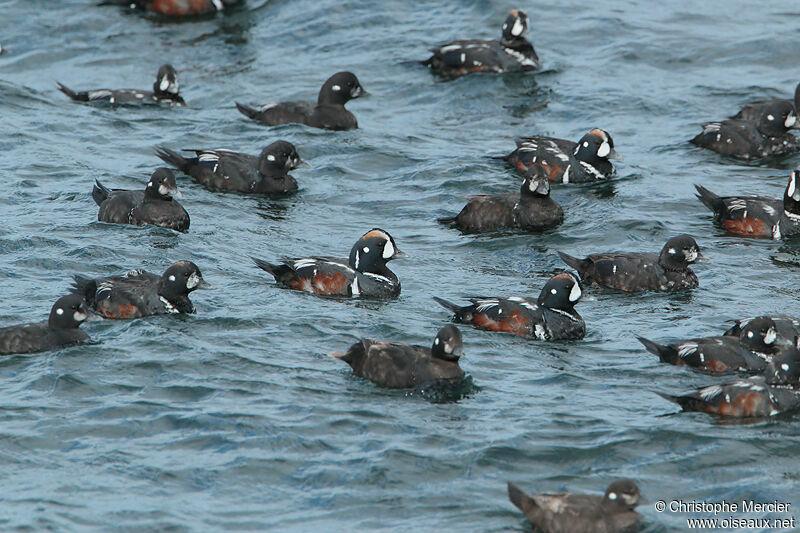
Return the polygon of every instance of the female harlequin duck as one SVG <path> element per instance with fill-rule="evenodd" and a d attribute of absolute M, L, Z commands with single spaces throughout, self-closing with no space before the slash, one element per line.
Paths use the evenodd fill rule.
<path fill-rule="evenodd" d="M 698 192 L 697 198 L 714 212 L 714 219 L 727 231 L 739 235 L 777 239 L 800 233 L 800 190 L 797 183 L 800 173 L 796 170 L 791 173 L 789 182 L 782 200 L 758 196 L 720 197 L 701 186 L 694 185 Z"/>
<path fill-rule="evenodd" d="M 464 378 L 464 373 L 457 362 L 463 353 L 462 339 L 461 334 L 457 327 L 450 325 L 440 329 L 430 349 L 422 346 L 392 343 L 369 339 L 363 339 L 352 345 L 346 353 L 333 353 L 329 355 L 347 363 L 353 368 L 354 374 L 382 386 L 392 388 L 410 388 L 428 384 L 455 382 Z"/>
<path fill-rule="evenodd" d="M 405 255 L 397 249 L 393 238 L 386 231 L 376 228 L 364 234 L 353 246 L 348 260 L 317 257 L 285 260 L 282 264 L 274 264 L 258 259 L 252 258 L 257 266 L 273 275 L 280 287 L 326 296 L 353 298 L 394 298 L 400 294 L 401 286 L 399 279 L 386 265 L 388 261 Z"/>
<path fill-rule="evenodd" d="M 156 13 L 167 16 L 179 17 L 212 14 L 230 7 L 243 4 L 245 0 L 106 0 L 100 3 L 102 4 L 124 5 L 134 9 L 138 9 Z"/>
<path fill-rule="evenodd" d="M 100 89 L 76 92 L 58 82 L 57 83 L 59 89 L 73 100 L 85 102 L 103 102 L 113 104 L 163 104 L 183 106 L 185 102 L 179 94 L 179 84 L 176 71 L 170 64 L 164 64 L 159 69 L 153 87 L 153 92 L 133 89 L 121 89 L 117 90 L 105 89 Z"/>
<path fill-rule="evenodd" d="M 560 258 L 570 266 L 578 271 L 582 281 L 604 287 L 628 292 L 647 291 L 668 291 L 698 288 L 699 284 L 697 276 L 688 266 L 700 259 L 700 250 L 694 239 L 687 235 L 680 235 L 669 239 L 659 254 L 647 253 L 632 253 L 616 252 L 592 254 L 582 260 L 559 251 Z"/>
<path fill-rule="evenodd" d="M 106 318 L 117 319 L 130 319 L 153 315 L 177 313 L 194 313 L 195 309 L 188 296 L 193 290 L 212 287 L 203 278 L 199 268 L 191 261 L 179 261 L 172 265 L 160 276 L 140 270 L 132 270 L 120 276 L 92 279 L 76 275 L 72 290 L 85 298 L 89 306 L 98 314 Z"/>
<path fill-rule="evenodd" d="M 516 140 L 517 149 L 505 156 L 496 157 L 505 161 L 521 173 L 527 172 L 530 167 L 535 165 L 542 166 L 551 182 L 560 183 L 580 183 L 606 179 L 614 173 L 614 168 L 609 159 L 616 157 L 613 140 L 608 132 L 595 128 L 583 136 L 578 143 L 562 139 L 542 136 L 533 136 Z"/>
<path fill-rule="evenodd" d="M 296 101 L 267 104 L 258 109 L 252 108 L 237 102 L 236 105 L 240 112 L 250 118 L 271 126 L 292 123 L 304 124 L 312 127 L 335 130 L 346 130 L 358 128 L 356 117 L 343 106 L 349 101 L 362 96 L 365 92 L 356 76 L 349 72 L 339 72 L 330 77 L 321 88 L 316 103 L 304 101 Z"/>
<path fill-rule="evenodd" d="M 539 69 L 540 62 L 532 44 L 523 37 L 528 28 L 528 17 L 524 11 L 517 9 L 510 12 L 502 27 L 502 36 L 500 40 L 460 40 L 432 49 L 433 55 L 421 63 L 431 68 L 447 78 L 453 78 L 476 72 L 507 72 Z"/>
<path fill-rule="evenodd" d="M 562 224 L 564 216 L 561 206 L 550 198 L 550 184 L 541 167 L 532 167 L 524 180 L 519 194 L 495 195 L 479 195 L 470 197 L 466 205 L 456 217 L 438 219 L 440 223 L 456 225 L 463 231 L 469 233 L 489 232 L 507 228 L 518 228 L 528 231 L 541 231 Z"/>
<path fill-rule="evenodd" d="M 187 231 L 190 225 L 190 218 L 186 210 L 172 197 L 180 197 L 174 175 L 171 170 L 164 168 L 159 168 L 152 175 L 144 191 L 122 190 L 110 190 L 96 180 L 92 193 L 92 197 L 99 206 L 98 220 L 104 222 L 135 225 L 139 226 L 149 224 L 164 227 L 183 232 Z"/>
<path fill-rule="evenodd" d="M 724 336 L 732 336 L 739 337 L 746 336 L 749 330 L 748 325 L 751 321 L 767 319 L 771 320 L 775 326 L 777 333 L 776 345 L 791 345 L 794 338 L 800 335 L 800 319 L 795 318 L 783 315 L 775 315 L 773 316 L 764 316 L 737 320 L 733 326 L 723 333 Z"/>
<path fill-rule="evenodd" d="M 777 351 L 776 342 L 778 335 L 774 322 L 768 317 L 762 317 L 750 321 L 743 329 L 740 336 L 719 336 L 680 341 L 666 345 L 658 344 L 642 337 L 636 337 L 648 351 L 658 356 L 663 362 L 675 365 L 684 365 L 714 373 L 735 371 L 750 372 L 760 372 L 767 368 L 767 363 Z"/>
<path fill-rule="evenodd" d="M 259 156 L 250 155 L 223 149 L 205 150 L 192 150 L 198 157 L 186 158 L 175 152 L 163 147 L 156 150 L 156 154 L 162 160 L 194 178 L 197 182 L 214 189 L 224 191 L 233 191 L 254 194 L 278 194 L 296 191 L 298 187 L 297 182 L 288 172 L 297 168 L 302 163 L 293 145 L 285 141 L 277 141 L 264 148 Z"/>
<path fill-rule="evenodd" d="M 83 298 L 77 295 L 69 295 L 59 298 L 53 305 L 47 322 L 22 324 L 8 327 L 0 328 L 0 355 L 7 355 L 29 353 L 33 353 L 82 343 L 90 340 L 89 336 L 78 327 L 88 318 L 88 310 Z"/>
<path fill-rule="evenodd" d="M 740 119 L 752 121 L 757 121 L 763 115 L 764 111 L 778 103 L 788 103 L 793 105 L 796 113 L 800 110 L 800 82 L 796 88 L 793 100 L 787 99 L 773 99 L 769 100 L 752 102 L 743 106 L 739 112 L 730 118 L 733 119 Z"/>
<path fill-rule="evenodd" d="M 766 105 L 758 120 L 731 119 L 720 122 L 704 123 L 702 132 L 689 141 L 699 147 L 709 149 L 725 155 L 745 160 L 757 159 L 794 153 L 800 150 L 800 140 L 787 131 L 797 125 L 797 116 L 792 103 L 787 101 L 775 101 Z"/>
<path fill-rule="evenodd" d="M 754 376 L 719 385 L 713 385 L 685 395 L 676 396 L 659 393 L 664 398 L 680 405 L 684 411 L 697 411 L 727 417 L 739 417 L 739 418 L 772 416 L 800 408 L 800 392 L 797 388 L 797 383 L 787 384 L 773 384 L 769 382 L 773 376 Z M 798 372 L 790 367 L 797 362 L 782 362 L 785 367 L 779 379 L 786 375 L 796 377 Z"/>
<path fill-rule="evenodd" d="M 550 279 L 543 288 L 537 300 L 520 297 L 498 298 L 470 298 L 472 304 L 462 307 L 442 299 L 434 297 L 437 302 L 445 308 L 455 313 L 454 321 L 471 324 L 479 328 L 491 331 L 512 333 L 516 335 L 544 340 L 583 339 L 586 331 L 584 320 L 574 309 L 575 304 L 581 299 L 582 291 L 578 281 L 571 273 L 561 273 Z"/>
<path fill-rule="evenodd" d="M 539 493 L 529 496 L 513 483 L 508 482 L 508 493 L 510 501 L 523 512 L 535 530 L 544 533 L 618 533 L 635 531 L 639 526 L 643 517 L 634 510 L 639 503 L 640 495 L 638 487 L 631 479 L 617 479 L 609 485 L 603 496 L 563 492 Z"/>

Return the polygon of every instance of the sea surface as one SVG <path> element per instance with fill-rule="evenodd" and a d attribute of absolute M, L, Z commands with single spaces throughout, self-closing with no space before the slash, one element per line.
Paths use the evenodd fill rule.
<path fill-rule="evenodd" d="M 140 268 L 159 273 L 175 260 L 193 260 L 216 290 L 194 292 L 197 314 L 124 321 L 91 320 L 82 328 L 100 343 L 0 360 L 0 531 L 469 531 L 531 531 L 506 496 L 507 480 L 529 491 L 571 490 L 600 494 L 615 477 L 632 477 L 648 501 L 640 507 L 648 532 L 687 531 L 686 514 L 654 511 L 657 500 L 791 502 L 790 513 L 735 513 L 738 518 L 800 517 L 800 419 L 796 414 L 747 424 L 722 423 L 706 414 L 684 414 L 655 392 L 680 393 L 723 380 L 661 363 L 635 340 L 637 334 L 660 340 L 719 334 L 738 318 L 764 313 L 799 314 L 800 243 L 731 237 L 713 225 L 709 211 L 693 196 L 695 182 L 718 192 L 780 196 L 800 157 L 745 164 L 688 145 L 703 121 L 723 119 L 749 99 L 790 96 L 800 78 L 800 9 L 795 1 L 743 2 L 561 1 L 557 2 L 257 0 L 227 14 L 176 23 L 89 0 L 0 0 L 0 240 L 0 325 L 43 320 L 55 299 L 68 291 L 73 275 L 103 276 Z M 580 255 L 603 250 L 659 251 L 668 237 L 691 233 L 711 262 L 696 266 L 701 288 L 688 293 L 626 295 L 590 289 L 577 308 L 588 324 L 583 341 L 545 343 L 463 327 L 467 388 L 455 397 L 383 389 L 353 375 L 348 366 L 327 356 L 366 336 L 427 346 L 450 317 L 431 297 L 462 301 L 468 295 L 537 295 L 548 277 L 564 269 L 556 251 Z M 277 138 L 291 141 L 311 166 L 294 171 L 300 192 L 280 200 L 215 193 L 177 173 L 191 225 L 189 233 L 100 223 L 90 194 L 95 178 L 111 188 L 141 188 L 160 162 L 153 148 L 228 148 L 255 154 Z M 510 152 L 517 136 L 543 134 L 576 140 L 594 126 L 610 131 L 622 160 L 615 179 L 597 185 L 554 185 L 552 195 L 567 213 L 563 226 L 541 234 L 464 235 L 435 221 L 459 210 L 469 194 L 515 192 L 522 179 L 490 156 Z M 395 302 L 338 301 L 282 290 L 250 260 L 312 255 L 345 256 L 358 236 L 376 226 L 390 232 L 409 257 L 391 263 L 404 288 Z M 418 64 L 431 46 L 457 38 L 497 38 L 509 8 L 526 9 L 543 69 L 537 73 L 472 76 L 444 83 Z M 314 99 L 325 78 L 340 70 L 353 70 L 371 96 L 348 103 L 361 129 L 336 133 L 294 125 L 267 128 L 238 114 L 234 101 L 257 105 L 280 100 Z M 56 80 L 74 88 L 150 88 L 159 65 L 168 62 L 178 69 L 186 108 L 94 106 L 72 102 L 56 89 Z"/>

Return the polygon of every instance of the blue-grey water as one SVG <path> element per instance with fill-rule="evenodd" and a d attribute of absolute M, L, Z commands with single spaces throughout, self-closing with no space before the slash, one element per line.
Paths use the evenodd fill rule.
<path fill-rule="evenodd" d="M 791 95 L 799 79 L 800 11 L 794 1 L 590 2 L 406 1 L 250 0 L 244 10 L 188 22 L 170 22 L 86 0 L 0 0 L 0 106 L 0 265 L 2 325 L 43 319 L 75 274 L 106 275 L 137 267 L 159 272 L 180 258 L 195 261 L 216 290 L 194 292 L 197 315 L 157 317 L 125 322 L 93 320 L 83 326 L 100 344 L 1 359 L 0 370 L 0 531 L 529 531 L 529 526 L 506 498 L 508 479 L 531 491 L 567 489 L 598 493 L 615 477 L 631 477 L 648 500 L 789 502 L 800 520 L 800 423 L 795 415 L 745 425 L 723 424 L 704 414 L 684 414 L 654 392 L 681 392 L 720 380 L 660 363 L 634 340 L 636 334 L 662 339 L 717 334 L 734 319 L 759 313 L 799 313 L 800 243 L 751 240 L 724 235 L 693 195 L 695 182 L 719 192 L 780 195 L 800 157 L 745 166 L 686 144 L 703 122 L 731 115 L 744 100 Z M 612 249 L 658 251 L 670 235 L 692 233 L 711 262 L 696 267 L 701 287 L 689 294 L 632 296 L 594 291 L 578 305 L 589 330 L 584 341 L 547 344 L 464 327 L 464 368 L 475 385 L 460 401 L 437 403 L 427 396 L 377 388 L 326 355 L 366 336 L 427 345 L 448 316 L 430 297 L 457 300 L 466 295 L 536 295 L 549 276 L 563 268 L 556 250 L 579 254 Z M 159 163 L 152 148 L 228 148 L 254 153 L 276 139 L 289 139 L 312 166 L 293 172 L 302 187 L 295 196 L 274 200 L 210 192 L 180 174 L 178 182 L 193 223 L 188 233 L 98 223 L 90 193 L 94 178 L 111 187 L 140 188 Z M 469 194 L 516 191 L 521 179 L 486 155 L 510 152 L 516 135 L 547 134 L 576 140 L 594 126 L 610 131 L 622 157 L 617 178 L 608 184 L 555 186 L 552 195 L 566 210 L 565 224 L 545 234 L 466 236 L 436 223 L 436 218 L 458 211 Z M 391 263 L 404 285 L 400 299 L 389 302 L 341 302 L 279 289 L 250 259 L 315 254 L 345 256 L 358 235 L 377 225 L 390 232 L 410 258 Z M 525 8 L 544 70 L 537 74 L 479 75 L 443 83 L 411 60 L 427 58 L 427 47 L 456 38 L 494 38 L 510 7 Z M 350 102 L 361 129 L 334 133 L 295 125 L 266 128 L 239 115 L 233 101 L 255 105 L 283 99 L 313 99 L 327 76 L 344 69 L 355 72 L 372 97 Z M 186 108 L 89 106 L 71 102 L 56 89 L 56 80 L 74 88 L 148 88 L 164 61 L 179 69 Z M 685 531 L 687 514 L 658 513 L 645 503 L 646 532 Z"/>

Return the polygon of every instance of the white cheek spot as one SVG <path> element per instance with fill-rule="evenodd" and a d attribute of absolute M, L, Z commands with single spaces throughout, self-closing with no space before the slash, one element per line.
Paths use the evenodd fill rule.
<path fill-rule="evenodd" d="M 748 339 L 749 338 L 752 338 L 754 335 L 755 334 L 751 331 L 750 330 L 747 334 Z"/>
<path fill-rule="evenodd" d="M 268 160 L 271 161 L 275 161 L 276 159 L 274 155 L 270 154 L 267 157 Z"/>
<path fill-rule="evenodd" d="M 56 310 L 56 314 L 59 315 L 59 316 L 64 314 L 64 310 L 61 308 L 57 308 Z"/>
<path fill-rule="evenodd" d="M 152 182 L 148 182 L 147 186 L 145 187 L 149 188 L 152 187 L 153 183 Z"/>
<path fill-rule="evenodd" d="M 569 299 L 571 302 L 575 302 L 579 300 L 582 294 L 580 287 L 578 283 L 575 283 L 572 288 L 570 292 Z"/>
<path fill-rule="evenodd" d="M 170 275 L 168 279 L 170 280 L 168 281 L 173 281 L 173 283 L 176 279 L 174 275 Z"/>
<path fill-rule="evenodd" d="M 366 246 L 362 248 L 362 249 L 364 253 L 369 253 L 370 250 L 368 246 L 367 248 Z"/>
<path fill-rule="evenodd" d="M 785 371 L 788 371 L 790 367 L 789 366 L 787 363 L 783 363 L 782 365 L 781 363 L 781 369 Z"/>
<path fill-rule="evenodd" d="M 109 102 L 111 103 L 115 103 L 115 99 L 112 95 L 112 97 L 110 97 Z"/>
<path fill-rule="evenodd" d="M 160 195 L 165 196 L 168 194 L 169 190 L 164 184 L 160 185 L 158 190 Z"/>
<path fill-rule="evenodd" d="M 462 64 L 466 62 L 466 54 L 464 53 L 463 52 L 460 56 L 460 60 Z"/>
<path fill-rule="evenodd" d="M 612 501 L 617 499 L 617 494 L 613 492 L 612 492 L 608 494 L 608 496 L 609 500 L 613 500 Z"/>
<path fill-rule="evenodd" d="M 672 255 L 676 254 L 676 250 L 673 248 L 669 248 L 668 251 L 668 253 Z"/>
<path fill-rule="evenodd" d="M 767 119 L 770 121 L 774 121 L 774 116 L 771 114 L 767 116 Z"/>
<path fill-rule="evenodd" d="M 519 36 L 523 33 L 524 29 L 522 22 L 518 17 L 515 21 L 513 26 L 511 30 L 511 34 L 518 37 Z"/>
<path fill-rule="evenodd" d="M 765 335 L 764 340 L 764 344 L 769 345 L 773 344 L 777 338 L 777 333 L 775 329 L 774 328 L 770 328 Z"/>
<path fill-rule="evenodd" d="M 160 82 L 159 87 L 160 91 L 166 91 L 169 87 L 170 83 L 168 79 L 165 77 L 163 77 Z"/>
<path fill-rule="evenodd" d="M 337 92 L 340 91 L 341 91 L 341 87 L 338 85 L 333 85 L 332 88 L 332 90 Z"/>
<path fill-rule="evenodd" d="M 440 344 L 440 339 L 437 337 L 434 341 L 435 346 Z"/>
<path fill-rule="evenodd" d="M 790 113 L 787 117 L 784 124 L 786 128 L 790 128 L 794 126 L 796 124 L 797 118 L 795 115 Z"/>
<path fill-rule="evenodd" d="M 600 157 L 605 157 L 609 155 L 611 150 L 609 143 L 605 142 L 603 142 L 600 146 L 598 150 L 597 155 Z"/>
<path fill-rule="evenodd" d="M 384 259 L 388 259 L 394 256 L 395 254 L 395 249 L 391 241 L 387 239 L 382 255 Z"/>
<path fill-rule="evenodd" d="M 589 145 L 590 144 L 586 141 L 584 141 L 583 146 L 584 147 L 588 147 Z"/>
<path fill-rule="evenodd" d="M 554 288 L 550 291 L 553 295 L 557 294 L 557 290 Z"/>
<path fill-rule="evenodd" d="M 136 95 L 135 95 L 137 99 L 142 99 L 144 98 L 144 94 L 140 93 L 136 93 Z"/>

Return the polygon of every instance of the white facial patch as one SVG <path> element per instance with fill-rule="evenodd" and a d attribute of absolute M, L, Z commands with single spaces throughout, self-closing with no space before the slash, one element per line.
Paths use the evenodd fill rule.
<path fill-rule="evenodd" d="M 169 188 L 166 186 L 162 184 L 163 185 L 160 185 L 158 190 L 160 195 L 165 196 L 167 196 L 169 192 Z"/>
<path fill-rule="evenodd" d="M 752 331 L 748 331 L 747 336 L 748 338 L 752 338 L 754 335 L 754 333 Z"/>
<path fill-rule="evenodd" d="M 764 340 L 764 344 L 770 345 L 774 343 L 777 337 L 777 333 L 775 329 L 774 328 L 770 328 L 765 335 Z"/>
<path fill-rule="evenodd" d="M 394 256 L 395 254 L 395 249 L 391 241 L 392 240 L 387 240 L 382 255 L 384 259 L 388 259 Z"/>
<path fill-rule="evenodd" d="M 173 281 L 173 283 L 176 279 L 174 275 L 170 275 L 168 279 L 170 280 L 168 281 Z"/>
<path fill-rule="evenodd" d="M 608 499 L 613 501 L 617 499 L 617 494 L 613 492 L 612 492 L 608 494 Z"/>
<path fill-rule="evenodd" d="M 161 79 L 159 86 L 160 91 L 165 91 L 169 88 L 170 84 L 170 83 L 166 76 Z"/>
<path fill-rule="evenodd" d="M 790 367 L 789 366 L 787 363 L 783 363 L 782 365 L 781 363 L 781 369 L 785 371 L 788 371 Z"/>
<path fill-rule="evenodd" d="M 694 249 L 689 249 L 685 254 L 685 258 L 687 262 L 691 262 L 695 261 L 698 257 L 698 251 Z"/>
<path fill-rule="evenodd" d="M 791 128 L 795 125 L 797 121 L 797 117 L 794 114 L 790 113 L 787 117 L 784 124 L 785 124 L 786 129 Z"/>
<path fill-rule="evenodd" d="M 337 92 L 341 91 L 341 87 L 338 85 L 333 85 L 332 88 L 332 90 Z"/>
<path fill-rule="evenodd" d="M 169 85 L 168 89 L 167 89 L 169 93 L 174 94 L 178 94 L 179 90 L 179 84 L 177 80 L 175 82 Z"/>
<path fill-rule="evenodd" d="M 79 311 L 77 311 L 73 313 L 73 319 L 77 322 L 81 322 L 86 320 L 88 315 Z"/>
<path fill-rule="evenodd" d="M 511 30 L 512 35 L 517 37 L 521 35 L 522 34 L 524 30 L 524 26 L 521 19 L 520 18 L 516 18 L 513 26 Z"/>
<path fill-rule="evenodd" d="M 790 182 L 787 188 L 786 194 L 790 197 L 794 197 L 796 190 L 796 172 L 791 172 Z"/>
<path fill-rule="evenodd" d="M 771 114 L 770 113 L 767 117 L 768 120 L 770 121 L 774 121 L 775 117 Z"/>
<path fill-rule="evenodd" d="M 581 298 L 582 292 L 578 283 L 575 283 L 572 288 L 569 295 L 569 301 L 571 302 L 575 302 L 579 300 Z"/>
<path fill-rule="evenodd" d="M 598 150 L 597 155 L 600 157 L 606 157 L 609 155 L 611 150 L 610 146 L 608 142 L 603 142 L 600 146 Z"/>
<path fill-rule="evenodd" d="M 186 284 L 186 288 L 189 289 L 193 289 L 199 285 L 201 280 L 201 279 L 197 272 L 193 272 L 189 277 L 187 280 Z"/>
<path fill-rule="evenodd" d="M 440 344 L 440 340 L 437 336 L 437 338 L 435 338 L 434 343 L 435 345 L 439 345 Z"/>
<path fill-rule="evenodd" d="M 61 308 L 57 308 L 56 310 L 56 314 L 59 315 L 59 316 L 64 314 L 64 310 Z"/>
<path fill-rule="evenodd" d="M 673 248 L 669 248 L 668 251 L 669 254 L 674 255 L 676 252 L 677 251 Z"/>
<path fill-rule="evenodd" d="M 364 253 L 369 253 L 370 250 L 368 246 L 367 248 L 366 246 L 362 248 L 362 249 Z"/>
<path fill-rule="evenodd" d="M 557 294 L 557 289 L 554 288 L 550 291 L 553 295 Z"/>
<path fill-rule="evenodd" d="M 584 141 L 583 146 L 584 147 L 588 147 L 589 145 L 590 144 L 586 141 Z"/>

